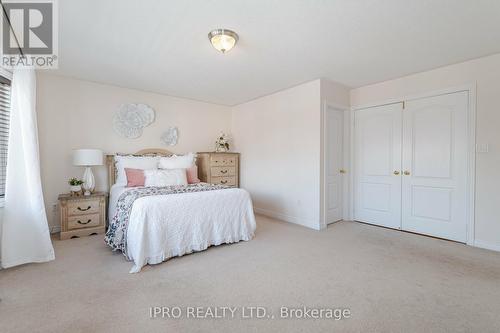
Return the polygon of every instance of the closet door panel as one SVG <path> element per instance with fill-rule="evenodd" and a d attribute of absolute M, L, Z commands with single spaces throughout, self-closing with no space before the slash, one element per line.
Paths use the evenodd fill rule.
<path fill-rule="evenodd" d="M 354 197 L 355 201 L 354 212 L 355 220 L 393 228 L 401 228 L 401 157 L 402 103 L 392 104 L 355 111 L 354 163 Z"/>
<path fill-rule="evenodd" d="M 403 169 L 404 173 L 402 179 L 402 226 L 404 230 L 465 242 L 466 238 L 466 203 L 467 167 L 467 122 L 468 92 L 462 92 L 456 93 L 409 101 L 403 113 Z"/>

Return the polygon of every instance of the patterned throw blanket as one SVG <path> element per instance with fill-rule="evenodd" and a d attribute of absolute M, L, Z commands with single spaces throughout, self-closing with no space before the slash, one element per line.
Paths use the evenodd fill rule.
<path fill-rule="evenodd" d="M 114 250 L 120 250 L 128 259 L 126 242 L 127 238 L 126 235 L 133 203 L 139 198 L 149 196 L 185 193 L 199 192 L 226 189 L 231 187 L 224 185 L 218 185 L 203 183 L 197 183 L 199 184 L 182 185 L 178 186 L 156 187 L 141 187 L 128 190 L 120 195 L 119 199 L 118 199 L 116 212 L 110 223 L 105 236 L 105 242 Z"/>

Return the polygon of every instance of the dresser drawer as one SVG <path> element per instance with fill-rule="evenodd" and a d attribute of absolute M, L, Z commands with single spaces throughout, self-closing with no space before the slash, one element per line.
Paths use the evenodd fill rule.
<path fill-rule="evenodd" d="M 236 166 L 236 160 L 237 160 L 236 156 L 226 155 L 221 155 L 218 154 L 211 156 L 211 167 L 226 166 Z"/>
<path fill-rule="evenodd" d="M 96 214 L 86 214 L 78 216 L 72 216 L 68 218 L 67 227 L 68 225 L 68 230 L 79 229 L 83 228 L 99 226 L 101 223 L 100 218 L 100 214 L 98 213 Z"/>
<path fill-rule="evenodd" d="M 240 170 L 239 171 L 240 160 L 240 156 L 238 153 L 224 152 L 199 152 L 197 158 L 198 173 L 199 179 L 203 182 L 215 184 L 220 184 L 237 187 L 239 186 Z"/>
<path fill-rule="evenodd" d="M 78 201 L 68 202 L 68 215 L 72 216 L 73 215 L 92 214 L 101 212 L 100 211 L 100 201 L 98 200 L 86 200 L 84 201 Z"/>
<path fill-rule="evenodd" d="M 212 177 L 211 179 L 213 184 L 219 184 L 231 186 L 235 186 L 236 184 L 236 177 L 232 176 L 234 177 Z"/>
<path fill-rule="evenodd" d="M 211 176 L 214 177 L 218 177 L 235 176 L 236 174 L 236 167 L 211 167 Z"/>

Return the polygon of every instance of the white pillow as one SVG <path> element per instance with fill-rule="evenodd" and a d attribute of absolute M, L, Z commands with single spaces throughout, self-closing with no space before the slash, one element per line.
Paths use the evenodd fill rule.
<path fill-rule="evenodd" d="M 188 153 L 188 154 L 180 156 L 174 155 L 167 157 L 161 157 L 159 161 L 158 168 L 163 169 L 184 169 L 191 168 L 195 163 L 195 159 L 196 155 L 192 153 Z"/>
<path fill-rule="evenodd" d="M 157 169 L 158 163 L 160 156 L 140 156 L 124 155 L 126 156 L 119 155 L 115 155 L 115 164 L 117 171 L 117 177 L 115 182 L 116 184 L 126 186 L 127 184 L 127 179 L 126 174 L 124 169 L 127 168 L 140 169 L 144 170 L 151 169 Z"/>
<path fill-rule="evenodd" d="M 157 186 L 159 187 L 175 185 L 187 185 L 187 178 L 185 169 L 167 169 L 161 170 L 154 169 L 150 170 L 144 170 L 145 180 L 145 186 L 148 187 Z"/>

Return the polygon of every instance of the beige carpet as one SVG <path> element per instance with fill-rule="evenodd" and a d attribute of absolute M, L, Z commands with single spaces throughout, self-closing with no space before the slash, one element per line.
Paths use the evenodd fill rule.
<path fill-rule="evenodd" d="M 331 225 L 324 233 L 258 216 L 258 230 L 255 240 L 226 246 L 215 247 L 203 252 L 174 259 L 159 265 L 145 267 L 140 274 L 128 274 L 131 264 L 120 254 L 110 252 L 99 236 L 63 241 L 55 241 L 56 261 L 45 264 L 32 264 L 0 272 L 0 332 L 7 332 L 240 332 L 244 331 L 265 332 L 320 332 L 500 332 L 500 254 L 459 244 L 352 222 L 343 222 Z M 149 310 L 151 306 L 250 306 L 263 306 L 275 315 L 274 319 L 181 319 L 150 319 Z M 314 308 L 350 308 L 351 318 L 338 321 L 330 319 L 279 319 L 280 306 L 298 307 L 303 305 Z"/>

